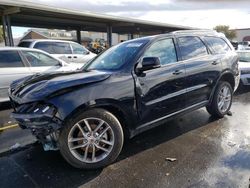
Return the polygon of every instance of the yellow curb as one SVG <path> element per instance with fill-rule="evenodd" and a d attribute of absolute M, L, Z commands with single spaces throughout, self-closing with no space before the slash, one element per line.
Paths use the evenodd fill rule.
<path fill-rule="evenodd" d="M 0 131 L 3 131 L 9 129 L 18 127 L 18 124 L 15 124 L 6 126 L 0 128 Z"/>

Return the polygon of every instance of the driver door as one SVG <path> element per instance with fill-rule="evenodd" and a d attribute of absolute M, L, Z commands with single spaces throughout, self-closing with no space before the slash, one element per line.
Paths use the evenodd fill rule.
<path fill-rule="evenodd" d="M 178 62 L 174 40 L 171 38 L 165 38 L 167 39 L 162 39 L 155 42 L 146 50 L 142 58 L 145 57 L 157 57 L 160 59 L 161 67 L 143 72 L 142 74 L 136 75 L 136 86 L 137 102 L 140 118 L 142 124 L 148 122 L 153 121 L 173 113 L 182 109 L 185 107 L 185 97 L 186 93 L 185 84 L 185 66 L 182 62 Z"/>

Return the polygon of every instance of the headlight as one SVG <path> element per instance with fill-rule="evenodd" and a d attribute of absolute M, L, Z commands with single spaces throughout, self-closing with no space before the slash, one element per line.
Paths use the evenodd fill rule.
<path fill-rule="evenodd" d="M 56 112 L 56 108 L 50 104 L 40 103 L 34 103 L 30 104 L 26 104 L 22 105 L 17 109 L 18 113 L 31 114 L 47 114 L 54 115 Z"/>

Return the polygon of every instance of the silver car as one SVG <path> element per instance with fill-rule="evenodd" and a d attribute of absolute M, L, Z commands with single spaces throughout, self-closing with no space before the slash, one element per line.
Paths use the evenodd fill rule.
<path fill-rule="evenodd" d="M 4 47 L 0 49 L 0 103 L 4 102 L 9 101 L 8 94 L 8 89 L 11 82 L 17 79 L 30 75 L 37 73 L 45 72 L 64 71 L 68 71 L 77 69 L 79 67 L 71 65 L 71 66 L 59 59 L 54 57 L 47 53 L 40 50 L 34 49 L 14 47 Z"/>
<path fill-rule="evenodd" d="M 241 71 L 241 83 L 244 85 L 250 85 L 250 50 L 241 50 L 237 51 L 237 53 L 239 57 L 239 67 Z"/>
<path fill-rule="evenodd" d="M 58 58 L 59 58 L 68 63 L 77 63 L 84 64 L 95 57 L 96 55 L 81 45 L 75 42 L 69 41 L 58 40 L 42 39 L 27 39 L 29 40 L 24 40 L 19 43 L 18 45 L 19 47 L 23 47 L 34 48 L 42 50 Z"/>

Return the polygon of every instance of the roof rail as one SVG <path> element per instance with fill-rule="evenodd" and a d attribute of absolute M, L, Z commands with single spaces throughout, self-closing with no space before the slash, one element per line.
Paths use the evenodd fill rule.
<path fill-rule="evenodd" d="M 170 32 L 173 34 L 188 34 L 192 33 L 197 34 L 205 34 L 203 33 L 210 34 L 218 34 L 217 31 L 209 29 L 199 29 L 201 30 L 197 29 L 199 30 L 181 30 Z"/>

